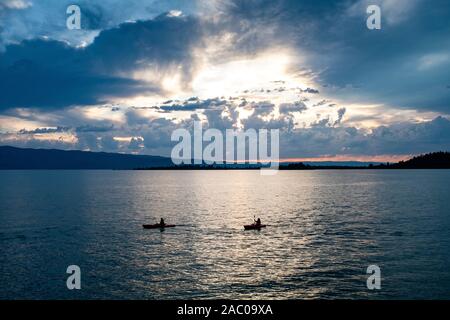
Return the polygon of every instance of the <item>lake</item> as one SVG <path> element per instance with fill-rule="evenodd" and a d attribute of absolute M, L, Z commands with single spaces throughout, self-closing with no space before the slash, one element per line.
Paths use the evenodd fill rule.
<path fill-rule="evenodd" d="M 186 299 L 209 298 L 244 299 L 419 299 L 450 299 L 450 170 L 347 170 L 281 171 L 273 176 L 261 176 L 257 170 L 238 171 L 0 171 L 0 299 Z M 81 269 L 81 290 L 68 290 L 66 285 L 68 265 L 78 265 Z M 381 268 L 381 290 L 368 290 L 366 270 L 370 264 Z M 162 217 L 178 226 L 164 231 L 142 229 L 142 223 L 156 223 Z M 243 225 L 252 222 L 254 215 L 269 226 L 259 231 L 244 231 Z"/>

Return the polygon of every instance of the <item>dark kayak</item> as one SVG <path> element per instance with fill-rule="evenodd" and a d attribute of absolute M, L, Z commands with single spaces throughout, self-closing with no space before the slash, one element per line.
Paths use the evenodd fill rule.
<path fill-rule="evenodd" d="M 145 224 L 144 223 L 143 228 L 148 229 L 161 229 L 166 228 L 175 227 L 175 225 L 163 224 L 165 225 L 157 224 L 153 224 L 151 225 Z"/>
<path fill-rule="evenodd" d="M 258 230 L 262 228 L 264 228 L 267 226 L 262 224 L 258 225 L 256 224 L 252 224 L 250 225 L 244 225 L 244 229 L 247 230 Z"/>

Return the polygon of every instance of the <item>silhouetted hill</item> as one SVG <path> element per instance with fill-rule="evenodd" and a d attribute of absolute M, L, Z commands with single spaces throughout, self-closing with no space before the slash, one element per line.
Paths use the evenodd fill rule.
<path fill-rule="evenodd" d="M 382 163 L 373 161 L 372 162 L 354 161 L 306 161 L 302 164 L 318 167 L 367 167 L 370 165 L 378 165 Z"/>
<path fill-rule="evenodd" d="M 172 162 L 170 158 L 156 156 L 138 155 L 99 152 L 71 151 L 67 151 L 51 149 L 25 149 L 7 146 L 0 146 L 0 169 L 131 169 L 141 167 L 158 167 L 173 166 Z"/>
<path fill-rule="evenodd" d="M 434 152 L 436 153 L 431 153 L 423 155 L 418 156 L 406 161 L 402 161 L 398 163 L 390 165 L 389 167 L 399 169 L 450 169 L 450 152 Z"/>

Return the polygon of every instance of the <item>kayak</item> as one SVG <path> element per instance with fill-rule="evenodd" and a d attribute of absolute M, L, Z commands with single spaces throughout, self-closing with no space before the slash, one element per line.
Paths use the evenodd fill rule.
<path fill-rule="evenodd" d="M 261 225 L 253 224 L 249 225 L 244 225 L 244 229 L 247 230 L 258 230 L 262 228 L 264 228 L 267 226 L 262 224 Z"/>
<path fill-rule="evenodd" d="M 143 227 L 145 229 L 162 229 L 167 228 L 174 227 L 177 225 L 173 225 L 165 224 L 164 225 L 158 224 L 151 224 L 153 225 L 144 224 Z"/>

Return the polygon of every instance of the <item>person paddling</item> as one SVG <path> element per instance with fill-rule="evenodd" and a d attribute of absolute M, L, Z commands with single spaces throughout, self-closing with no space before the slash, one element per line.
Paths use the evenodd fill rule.
<path fill-rule="evenodd" d="M 163 230 L 166 228 L 171 228 L 177 226 L 173 224 L 166 224 L 164 220 L 164 218 L 160 218 L 160 219 L 159 223 L 153 224 L 143 224 L 144 229 L 159 229 Z"/>
<path fill-rule="evenodd" d="M 250 225 L 244 225 L 244 229 L 247 230 L 259 230 L 266 227 L 266 225 L 263 225 L 260 218 L 256 219 L 255 215 L 254 218 L 254 222 Z"/>

